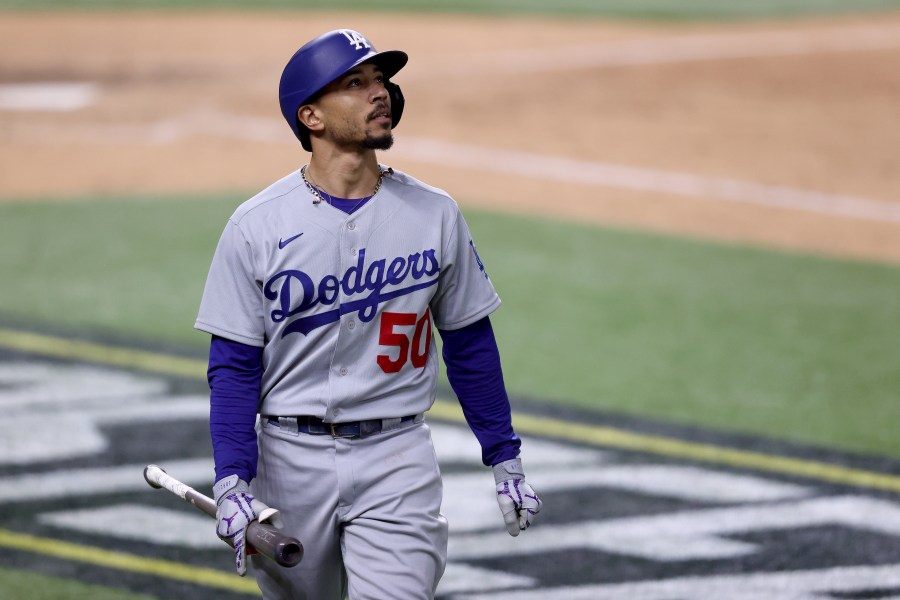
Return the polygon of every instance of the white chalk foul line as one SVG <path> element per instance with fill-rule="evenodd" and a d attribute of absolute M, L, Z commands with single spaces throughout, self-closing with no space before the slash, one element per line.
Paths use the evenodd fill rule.
<path fill-rule="evenodd" d="M 900 222 L 900 205 L 883 201 L 731 179 L 707 177 L 691 174 L 556 157 L 420 138 L 398 137 L 395 153 L 410 160 L 546 180 L 554 182 L 625 189 L 738 203 L 751 204 L 879 221 Z"/>

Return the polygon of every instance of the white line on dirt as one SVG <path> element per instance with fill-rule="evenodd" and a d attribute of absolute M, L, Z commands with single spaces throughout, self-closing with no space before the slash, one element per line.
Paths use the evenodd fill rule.
<path fill-rule="evenodd" d="M 900 205 L 884 201 L 725 178 L 709 177 L 692 174 L 549 156 L 420 138 L 398 137 L 396 153 L 408 160 L 499 173 L 563 183 L 624 189 L 737 203 L 750 204 L 878 221 L 900 222 Z"/>
<path fill-rule="evenodd" d="M 95 101 L 98 95 L 98 88 L 96 84 L 88 83 L 43 82 L 23 84 L 0 84 L 0 110 L 19 111 L 40 111 L 63 112 L 74 111 L 87 107 Z"/>

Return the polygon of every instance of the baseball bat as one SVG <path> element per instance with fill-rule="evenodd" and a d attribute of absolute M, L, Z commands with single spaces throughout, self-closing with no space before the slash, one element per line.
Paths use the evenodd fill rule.
<path fill-rule="evenodd" d="M 293 567 L 302 560 L 304 549 L 299 540 L 282 534 L 272 526 L 252 520 L 247 529 L 246 543 L 251 546 L 264 556 L 285 567 Z M 176 495 L 211 517 L 216 518 L 216 505 L 213 499 L 206 496 L 169 475 L 161 468 L 154 464 L 146 466 L 143 473 L 145 479 L 150 486 L 157 489 L 163 488 Z"/>

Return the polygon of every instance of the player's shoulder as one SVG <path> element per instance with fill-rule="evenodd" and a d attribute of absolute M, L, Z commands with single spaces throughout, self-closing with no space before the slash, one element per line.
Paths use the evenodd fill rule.
<path fill-rule="evenodd" d="M 444 190 L 430 185 L 402 171 L 394 169 L 388 169 L 388 173 L 384 180 L 383 185 L 405 201 L 427 203 L 438 209 L 442 208 L 458 211 L 458 206 L 454 199 Z"/>
<path fill-rule="evenodd" d="M 231 221 L 238 224 L 247 219 L 272 210 L 278 210 L 284 203 L 289 202 L 291 197 L 298 192 L 306 193 L 304 183 L 299 169 L 273 183 L 238 206 L 231 217 Z"/>

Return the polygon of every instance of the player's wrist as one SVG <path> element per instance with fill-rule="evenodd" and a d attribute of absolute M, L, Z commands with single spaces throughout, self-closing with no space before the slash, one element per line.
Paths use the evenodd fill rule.
<path fill-rule="evenodd" d="M 523 479 L 525 477 L 521 459 L 517 458 L 507 460 L 496 464 L 492 467 L 494 475 L 495 483 L 500 484 L 501 482 L 513 479 Z"/>
<path fill-rule="evenodd" d="M 219 505 L 222 499 L 229 494 L 234 493 L 249 492 L 249 484 L 243 480 L 236 474 L 232 474 L 217 481 L 213 487 L 213 492 L 216 505 Z"/>

